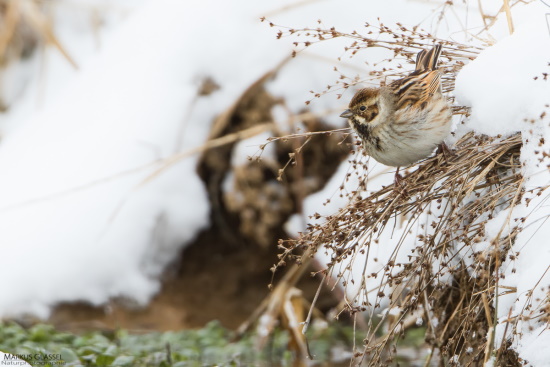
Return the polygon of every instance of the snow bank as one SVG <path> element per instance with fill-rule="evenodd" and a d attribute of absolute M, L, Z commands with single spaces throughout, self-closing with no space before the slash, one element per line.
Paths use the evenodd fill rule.
<path fill-rule="evenodd" d="M 475 61 L 465 66 L 456 79 L 455 94 L 459 103 L 471 107 L 473 112 L 465 128 L 472 129 L 481 134 L 495 135 L 512 133 L 532 129 L 524 120 L 538 119 L 548 101 L 548 87 L 550 83 L 544 80 L 542 73 L 549 71 L 548 60 L 549 50 L 543 46 L 549 42 L 549 36 L 544 13 L 547 8 L 543 4 L 536 2 L 527 7 L 530 12 L 522 17 L 516 17 L 514 12 L 514 19 L 517 29 L 513 36 L 504 38 L 493 46 L 488 48 L 477 57 Z"/>
<path fill-rule="evenodd" d="M 503 337 L 509 338 L 513 331 L 521 334 L 513 339 L 513 347 L 517 349 L 521 358 L 525 359 L 535 366 L 550 366 L 550 331 L 535 320 L 521 320 L 522 316 L 535 317 L 548 293 L 550 282 L 549 262 L 550 256 L 550 225 L 546 222 L 550 215 L 550 209 L 545 204 L 548 199 L 548 191 L 539 196 L 529 190 L 550 185 L 549 160 L 541 152 L 549 152 L 550 136 L 550 78 L 544 76 L 550 74 L 550 36 L 544 14 L 550 10 L 538 1 L 513 14 L 516 27 L 515 33 L 482 52 L 478 58 L 464 68 L 457 77 L 455 93 L 459 102 L 471 106 L 471 116 L 463 129 L 495 136 L 499 134 L 505 135 L 521 131 L 524 144 L 521 154 L 526 191 L 521 202 L 511 213 L 502 213 L 487 224 L 487 228 L 498 227 L 496 231 L 488 230 L 487 245 L 502 226 L 502 219 L 510 216 L 510 222 L 505 221 L 502 236 L 509 234 L 510 227 L 524 219 L 523 228 L 514 243 L 510 253 L 519 254 L 515 260 L 508 259 L 499 270 L 504 276 L 501 285 L 517 289 L 514 293 L 498 297 L 497 309 L 499 320 L 496 345 L 500 345 Z M 504 335 L 508 319 L 519 318 L 516 331 L 513 324 L 508 326 L 508 334 Z"/>
<path fill-rule="evenodd" d="M 208 207 L 204 190 L 195 172 L 196 156 L 183 161 L 145 184 L 144 180 L 158 168 L 162 159 L 200 145 L 206 140 L 212 118 L 227 109 L 248 86 L 289 56 L 292 44 L 275 39 L 273 30 L 258 21 L 264 15 L 277 22 L 299 26 L 316 26 L 319 16 L 332 24 L 361 29 L 365 18 L 355 11 L 344 18 L 334 12 L 334 3 L 295 5 L 293 1 L 282 1 L 268 6 L 243 0 L 229 4 L 219 1 L 177 1 L 79 0 L 54 4 L 56 36 L 80 68 L 76 71 L 56 50 L 49 48 L 29 61 L 19 82 L 27 88 L 15 97 L 9 112 L 0 116 L 3 139 L 0 145 L 0 169 L 3 173 L 0 185 L 0 244 L 4 258 L 11 260 L 0 271 L 0 276 L 11 280 L 3 291 L 11 296 L 0 299 L 0 317 L 31 313 L 45 318 L 51 305 L 61 301 L 81 300 L 100 305 L 113 296 L 126 296 L 144 304 L 158 288 L 158 275 L 169 260 L 207 224 Z M 268 86 L 272 93 L 288 100 L 291 113 L 299 112 L 310 97 L 309 90 L 322 88 L 339 77 L 331 71 L 341 49 L 338 45 L 322 46 L 315 51 L 309 51 L 286 63 L 284 69 Z M 244 161 L 243 157 L 257 153 L 258 138 L 241 144 L 234 156 L 233 165 Z M 309 106 L 314 111 L 342 108 L 344 103 L 330 95 Z M 208 77 L 222 87 L 208 96 L 196 97 L 201 81 Z M 358 73 L 364 70 L 364 57 L 344 62 L 341 69 Z M 416 6 L 404 0 L 394 0 L 395 5 L 412 11 Z M 356 3 L 350 0 L 338 3 L 337 7 L 355 7 Z M 101 26 L 93 23 L 91 13 L 100 14 Z M 343 123 L 335 111 L 332 117 L 338 125 Z"/>
<path fill-rule="evenodd" d="M 53 102 L 21 124 L 5 137 L 0 146 L 0 170 L 4 173 L 0 185 L 0 240 L 4 259 L 10 259 L 0 271 L 2 279 L 12 279 L 3 286 L 4 296 L 0 302 L 0 314 L 5 316 L 30 313 L 43 317 L 47 316 L 50 304 L 60 301 L 83 300 L 99 304 L 114 296 L 126 296 L 143 303 L 157 290 L 160 271 L 196 233 L 208 223 L 208 205 L 203 185 L 194 173 L 196 157 L 185 161 L 146 184 L 140 185 L 155 167 L 152 163 L 174 152 L 175 134 L 184 120 L 188 101 L 193 98 L 196 90 L 184 65 L 189 45 L 178 39 L 187 26 L 181 23 L 182 6 L 176 2 L 164 1 L 150 4 L 131 17 L 114 33 L 100 53 L 75 76 Z M 196 146 L 206 139 L 209 124 L 208 120 L 188 122 L 185 140 L 186 147 Z"/>
<path fill-rule="evenodd" d="M 134 12 L 122 21 L 116 16 L 106 16 L 108 26 L 99 29 L 99 42 L 87 43 L 97 35 L 80 22 L 60 20 L 56 27 L 58 36 L 80 67 L 74 71 L 54 50 L 48 49 L 43 60 L 37 56 L 26 91 L 2 118 L 3 139 L 0 146 L 0 247 L 5 263 L 0 270 L 0 277 L 10 280 L 4 284 L 0 308 L 0 317 L 29 313 L 42 317 L 47 317 L 51 305 L 61 301 L 80 300 L 100 304 L 115 296 L 125 296 L 144 304 L 158 289 L 160 272 L 201 229 L 208 225 L 208 205 L 205 190 L 195 171 L 197 155 L 186 159 L 148 180 L 168 156 L 202 145 L 208 136 L 213 117 L 227 109 L 246 88 L 290 53 L 290 46 L 276 41 L 271 30 L 258 21 L 266 5 L 250 5 L 244 0 L 229 4 L 217 1 L 183 1 L 171 0 L 130 2 L 121 0 L 118 6 Z M 210 95 L 197 97 L 197 90 L 206 76 L 211 78 L 222 87 Z M 64 5 L 79 7 L 78 11 L 98 3 L 83 1 Z M 68 10 L 59 8 L 56 13 L 61 19 Z M 115 2 L 103 2 L 111 9 Z"/>

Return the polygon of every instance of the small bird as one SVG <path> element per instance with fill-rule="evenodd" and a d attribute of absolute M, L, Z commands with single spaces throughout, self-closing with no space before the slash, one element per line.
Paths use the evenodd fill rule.
<path fill-rule="evenodd" d="M 437 67 L 438 58 L 441 52 L 441 44 L 437 44 L 429 51 L 423 50 L 418 53 L 415 70 L 406 77 L 395 81 L 388 85 L 377 88 L 367 88 L 359 90 L 350 101 L 349 108 L 342 113 L 339 117 L 347 118 L 350 125 L 362 140 L 363 146 L 367 153 L 379 162 L 386 165 L 398 167 L 395 178 L 396 183 L 400 181 L 399 167 L 412 164 L 431 155 L 439 145 L 445 152 L 444 139 L 451 133 L 451 110 L 441 89 L 441 74 Z"/>

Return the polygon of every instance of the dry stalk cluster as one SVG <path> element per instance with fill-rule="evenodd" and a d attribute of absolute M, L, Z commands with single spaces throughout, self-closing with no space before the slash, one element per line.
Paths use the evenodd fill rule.
<path fill-rule="evenodd" d="M 326 217 L 324 224 L 313 224 L 299 239 L 281 242 L 284 259 L 308 248 L 332 254 L 325 273 L 339 279 L 344 286 L 349 285 L 360 289 L 354 298 L 346 300 L 345 309 L 353 314 L 378 308 L 385 302 L 389 302 L 388 309 L 397 309 L 399 313 L 385 314 L 377 322 L 372 317 L 367 330 L 365 351 L 359 355 L 373 365 L 385 365 L 391 362 L 392 355 L 390 346 L 422 317 L 426 325 L 426 340 L 446 361 L 457 355 L 460 361 L 476 365 L 485 361 L 489 329 L 494 326 L 493 300 L 499 281 L 498 267 L 509 256 L 518 256 L 508 252 L 520 227 L 516 225 L 509 235 L 495 240 L 488 251 L 478 252 L 475 247 L 485 236 L 485 223 L 500 212 L 513 206 L 520 200 L 522 193 L 522 179 L 519 155 L 522 142 L 518 134 L 505 139 L 495 139 L 468 134 L 457 143 L 452 158 L 441 154 L 427 160 L 405 177 L 405 191 L 388 186 L 366 197 L 360 195 L 367 187 L 361 187 L 355 192 L 348 193 L 350 204 L 334 215 Z M 378 243 L 383 232 L 392 230 L 404 218 L 402 234 L 381 245 L 395 248 L 393 255 L 380 271 L 354 278 L 351 267 L 368 261 L 371 243 Z M 407 261 L 397 261 L 400 248 L 411 239 L 415 243 Z M 369 302 L 368 293 L 376 292 L 375 303 Z M 366 165 L 354 160 L 353 165 Z M 432 217 L 430 223 L 425 220 L 426 216 Z"/>
<path fill-rule="evenodd" d="M 443 44 L 443 50 L 439 67 L 444 71 L 442 80 L 444 93 L 451 92 L 454 87 L 454 80 L 457 73 L 467 61 L 473 60 L 482 49 L 448 40 L 435 38 L 429 33 L 417 27 L 408 28 L 398 23 L 396 28 L 391 28 L 380 22 L 376 25 L 365 23 L 365 33 L 354 31 L 348 33 L 338 31 L 334 27 L 328 28 L 323 27 L 322 21 L 318 20 L 319 28 L 300 28 L 296 29 L 282 26 L 269 22 L 270 27 L 278 27 L 277 38 L 289 36 L 305 40 L 292 42 L 297 49 L 291 54 L 294 56 L 317 43 L 343 37 L 351 42 L 344 48 L 344 54 L 338 58 L 339 62 L 346 57 L 352 57 L 357 56 L 358 52 L 374 47 L 387 49 L 392 53 L 391 57 L 380 62 L 368 72 L 368 82 L 386 83 L 386 78 L 397 79 L 406 75 L 410 72 L 410 68 L 406 68 L 400 63 L 392 67 L 383 65 L 387 61 L 401 60 L 405 63 L 414 64 L 417 53 L 422 49 L 431 48 L 435 42 Z M 340 75 L 333 85 L 329 85 L 322 91 L 310 91 L 316 99 L 329 92 L 337 91 L 337 98 L 341 98 L 343 91 L 359 83 L 366 82 L 356 75 L 352 77 L 341 72 L 338 68 L 333 69 Z M 265 18 L 261 20 L 267 22 Z M 370 66 L 367 61 L 366 66 Z M 305 102 L 309 104 L 311 100 Z"/>
<path fill-rule="evenodd" d="M 2 90 L 5 88 L 3 80 L 7 77 L 3 75 L 10 70 L 6 70 L 11 64 L 29 58 L 37 47 L 41 45 L 51 45 L 55 47 L 72 66 L 76 68 L 76 64 L 62 45 L 58 40 L 54 32 L 52 24 L 53 20 L 51 14 L 51 10 L 48 5 L 41 1 L 35 0 L 0 0 L 0 111 L 4 111 L 8 109 L 11 102 L 10 97 L 13 92 Z"/>
<path fill-rule="evenodd" d="M 309 218 L 315 220 L 298 239 L 280 241 L 280 267 L 292 260 L 299 264 L 309 261 L 315 252 L 322 251 L 331 256 L 325 268 L 318 273 L 338 279 L 346 287 L 356 290 L 343 304 L 342 311 L 347 311 L 356 318 L 366 311 L 370 315 L 365 330 L 365 346 L 356 351 L 354 361 L 374 366 L 385 366 L 395 363 L 397 342 L 412 327 L 425 327 L 425 342 L 431 349 L 425 365 L 453 365 L 480 366 L 494 356 L 499 366 L 520 366 L 518 355 L 510 349 L 509 339 L 496 346 L 494 332 L 496 321 L 494 306 L 499 294 L 516 291 L 502 284 L 504 275 L 499 273 L 500 265 L 507 259 L 513 259 L 519 255 L 510 251 L 521 226 L 522 220 L 512 220 L 510 216 L 496 237 L 488 238 L 487 223 L 501 212 L 509 213 L 525 194 L 520 159 L 521 135 L 490 137 L 470 133 L 461 137 L 453 147 L 451 154 L 439 154 L 427 159 L 405 175 L 403 187 L 388 186 L 368 194 L 368 167 L 364 159 L 358 158 L 349 162 L 361 179 L 359 187 L 351 192 L 340 191 L 349 199 L 349 204 L 336 213 L 323 218 L 318 213 Z M 358 32 L 342 33 L 333 28 L 323 28 L 320 20 L 320 27 L 297 29 L 279 27 L 278 38 L 285 36 L 302 37 L 304 41 L 294 43 L 299 52 L 317 42 L 343 37 L 350 40 L 344 54 L 351 57 L 371 47 L 381 47 L 393 51 L 393 60 L 401 58 L 412 63 L 417 52 L 436 42 L 443 43 L 444 91 L 453 94 L 455 76 L 467 60 L 474 59 L 481 49 L 437 38 L 417 28 L 410 29 L 402 25 L 391 28 L 381 23 L 377 25 L 365 24 L 365 35 Z M 369 251 L 373 243 L 394 249 L 390 259 L 381 265 L 379 271 L 355 275 L 351 269 L 376 260 Z M 339 80 L 321 92 L 313 93 L 316 98 L 330 91 L 346 89 L 360 82 L 360 78 L 340 74 Z M 398 67 L 370 71 L 369 79 L 397 78 L 408 72 Z M 456 106 L 453 114 L 468 117 L 468 108 Z M 392 311 L 375 315 L 382 307 Z M 538 188 L 534 194 L 540 195 L 545 188 Z M 511 327 L 507 334 L 514 335 Z"/>
<path fill-rule="evenodd" d="M 0 20 L 2 25 L 2 29 L 0 33 L 0 65 L 4 66 L 8 63 L 29 57 L 40 39 L 40 35 L 44 32 L 45 16 L 37 1 L 25 0 L 16 1 L 10 0 L 0 0 Z"/>

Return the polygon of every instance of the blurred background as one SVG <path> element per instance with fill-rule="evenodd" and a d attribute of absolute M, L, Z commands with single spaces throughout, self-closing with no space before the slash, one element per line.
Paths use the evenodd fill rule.
<path fill-rule="evenodd" d="M 0 224 L 3 259 L 10 259 L 0 272 L 8 281 L 0 307 L 0 317 L 24 320 L 48 320 L 58 327 L 94 327 L 169 330 L 201 326 L 217 318 L 227 327 L 234 328 L 247 318 L 267 294 L 272 278 L 271 268 L 277 261 L 277 240 L 290 236 L 283 227 L 291 215 L 300 212 L 304 196 L 321 189 L 350 151 L 339 136 L 318 136 L 302 151 L 305 158 L 279 182 L 278 171 L 302 141 L 277 141 L 260 150 L 270 136 L 280 136 L 303 130 L 324 130 L 344 124 L 337 116 L 341 102 L 329 101 L 313 108 L 305 106 L 311 88 L 317 88 L 334 79 L 331 63 L 315 53 L 290 62 L 291 42 L 277 41 L 271 28 L 259 18 L 269 13 L 286 16 L 311 9 L 309 4 L 280 3 L 269 6 L 244 2 L 230 5 L 212 1 L 5 1 L 1 1 L 2 21 L 1 119 L 0 166 L 2 170 Z M 313 293 L 319 282 L 308 277 L 302 287 Z M 332 295 L 328 295 L 325 307 L 335 304 Z"/>
<path fill-rule="evenodd" d="M 0 241 L 5 264 L 0 272 L 8 280 L 0 307 L 1 317 L 46 319 L 61 327 L 67 324 L 164 330 L 200 326 L 216 318 L 228 327 L 235 327 L 247 317 L 267 293 L 272 277 L 270 269 L 277 261 L 277 240 L 289 236 L 284 226 L 292 214 L 303 213 L 303 198 L 321 189 L 350 150 L 340 135 L 315 137 L 282 181 L 277 181 L 278 171 L 305 139 L 273 142 L 261 150 L 269 137 L 345 126 L 337 116 L 344 103 L 331 96 L 307 105 L 312 90 L 320 90 L 338 78 L 333 69 L 340 51 L 338 42 L 291 60 L 292 42 L 276 39 L 275 31 L 259 19 L 264 16 L 296 24 L 315 24 L 322 14 L 347 27 L 360 25 L 364 18 L 354 13 L 336 17 L 330 10 L 366 5 L 361 3 L 299 2 L 287 1 L 268 4 L 179 1 L 7 0 L 1 2 L 2 30 L 0 44 L 1 64 L 0 181 Z M 363 60 L 347 60 L 341 67 L 355 75 L 362 72 Z M 307 277 L 302 286 L 312 292 L 319 282 Z M 206 141 L 228 136 L 228 140 L 210 145 Z M 333 295 L 327 295 L 325 308 L 334 304 Z"/>

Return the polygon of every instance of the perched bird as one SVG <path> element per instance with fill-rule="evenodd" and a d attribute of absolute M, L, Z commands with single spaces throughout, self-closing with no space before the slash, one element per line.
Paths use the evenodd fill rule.
<path fill-rule="evenodd" d="M 386 165 L 398 167 L 395 178 L 397 183 L 400 178 L 399 173 L 399 167 L 409 165 L 427 157 L 432 154 L 437 146 L 445 147 L 443 141 L 449 134 L 451 130 L 451 109 L 442 93 L 440 80 L 441 74 L 437 67 L 438 58 L 441 52 L 441 45 L 437 44 L 429 51 L 423 50 L 418 53 L 415 70 L 406 77 L 395 81 L 388 85 L 377 88 L 367 88 L 359 90 L 350 101 L 349 108 L 342 113 L 339 117 L 347 118 L 350 125 L 356 132 L 360 138 L 367 153 L 379 162 Z"/>

